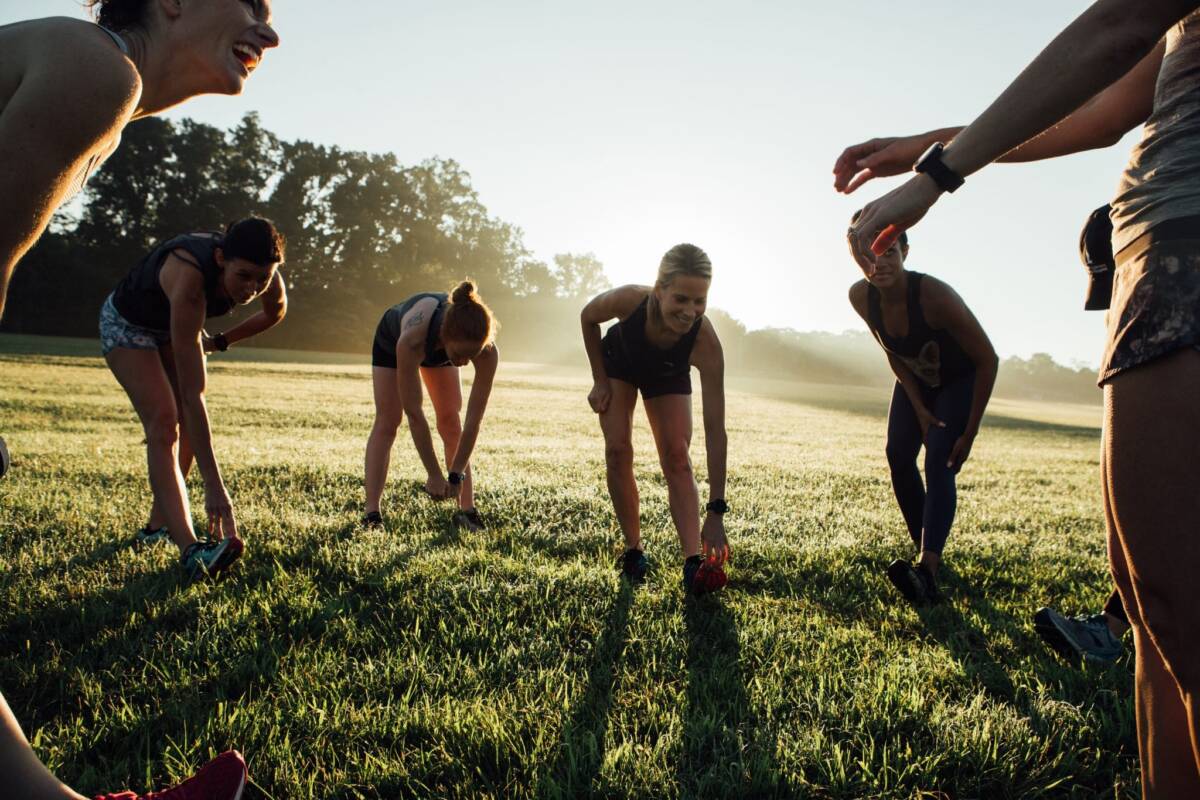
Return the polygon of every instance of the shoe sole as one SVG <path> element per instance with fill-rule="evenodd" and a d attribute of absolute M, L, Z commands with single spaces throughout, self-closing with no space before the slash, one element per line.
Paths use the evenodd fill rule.
<path fill-rule="evenodd" d="M 887 569 L 886 574 L 890 582 L 911 605 L 918 608 L 927 606 L 929 602 L 928 596 L 921 592 L 910 578 L 916 575 L 915 569 L 899 561 L 895 561 Z"/>

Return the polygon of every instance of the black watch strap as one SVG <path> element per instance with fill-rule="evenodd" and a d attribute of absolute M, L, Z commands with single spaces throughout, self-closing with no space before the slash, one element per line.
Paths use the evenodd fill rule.
<path fill-rule="evenodd" d="M 725 514 L 729 509 L 727 502 L 723 499 L 714 499 L 706 504 L 706 511 L 720 515 Z"/>
<path fill-rule="evenodd" d="M 228 339 L 224 333 L 219 333 L 211 339 L 212 340 L 217 350 L 223 352 L 227 351 L 229 347 Z"/>
<path fill-rule="evenodd" d="M 458 485 L 462 483 L 464 479 L 463 473 L 455 472 L 452 471 L 448 473 L 447 479 L 449 484 L 454 485 Z"/>
<path fill-rule="evenodd" d="M 913 166 L 914 172 L 926 174 L 944 191 L 952 193 L 965 183 L 965 179 L 945 164 L 942 159 L 942 154 L 945 147 L 944 143 L 936 142 L 928 149 Z"/>

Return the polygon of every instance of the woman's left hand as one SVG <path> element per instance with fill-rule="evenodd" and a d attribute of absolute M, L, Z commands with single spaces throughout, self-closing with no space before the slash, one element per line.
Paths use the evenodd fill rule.
<path fill-rule="evenodd" d="M 856 240 L 851 247 L 862 253 L 882 254 L 896 241 L 902 232 L 916 225 L 925 215 L 941 194 L 941 190 L 933 180 L 926 175 L 918 174 L 900 186 L 864 207 L 858 218 L 851 226 L 851 234 Z"/>
<path fill-rule="evenodd" d="M 709 512 L 706 518 L 701 532 L 702 546 L 702 552 L 706 559 L 711 560 L 718 564 L 724 564 L 729 558 L 729 547 L 725 533 L 722 515 Z"/>
<path fill-rule="evenodd" d="M 969 457 L 973 444 L 974 436 L 969 434 L 963 433 L 955 442 L 947 462 L 947 468 L 959 470 Z"/>

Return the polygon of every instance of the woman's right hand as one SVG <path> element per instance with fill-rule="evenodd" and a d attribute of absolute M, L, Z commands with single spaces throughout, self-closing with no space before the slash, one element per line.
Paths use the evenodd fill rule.
<path fill-rule="evenodd" d="M 424 486 L 426 492 L 435 499 L 440 500 L 444 500 L 451 496 L 451 489 L 450 485 L 444 476 L 439 473 L 429 475 Z"/>
<path fill-rule="evenodd" d="M 922 406 L 916 409 L 916 413 L 922 436 L 923 443 L 928 444 L 928 433 L 931 427 L 935 426 L 941 428 L 946 428 L 945 423 L 936 418 L 932 412 Z"/>
<path fill-rule="evenodd" d="M 835 176 L 834 189 L 848 195 L 873 178 L 899 175 L 908 172 L 930 144 L 930 134 L 918 134 L 913 136 L 876 138 L 846 148 L 836 161 L 833 171 Z"/>
<path fill-rule="evenodd" d="M 610 382 L 606 379 L 601 381 L 596 381 L 592 389 L 587 398 L 590 406 L 595 413 L 602 414 L 607 410 L 611 399 L 612 392 Z"/>
<path fill-rule="evenodd" d="M 215 541 L 229 537 L 237 537 L 237 530 L 231 500 L 223 484 L 219 483 L 214 485 L 206 485 L 205 492 L 205 508 L 208 519 L 208 529 L 210 538 Z"/>

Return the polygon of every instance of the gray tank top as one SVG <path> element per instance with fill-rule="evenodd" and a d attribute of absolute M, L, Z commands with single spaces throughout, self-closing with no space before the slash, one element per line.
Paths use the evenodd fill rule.
<path fill-rule="evenodd" d="M 94 154 L 75 176 L 70 185 L 66 199 L 70 199 L 81 191 L 93 172 L 110 157 L 120 143 L 120 133 L 108 147 L 102 152 Z M 130 52 L 127 43 L 117 32 L 103 26 L 97 26 L 109 36 L 124 55 L 129 56 Z"/>
<path fill-rule="evenodd" d="M 1167 220 L 1200 214 L 1200 13 L 1194 10 L 1167 33 L 1165 51 L 1156 86 L 1152 112 L 1145 125 L 1142 139 L 1135 147 L 1120 182 L 1110 215 L 1114 226 L 1113 240 L 1114 252 L 1118 252 L 1152 227 Z"/>

